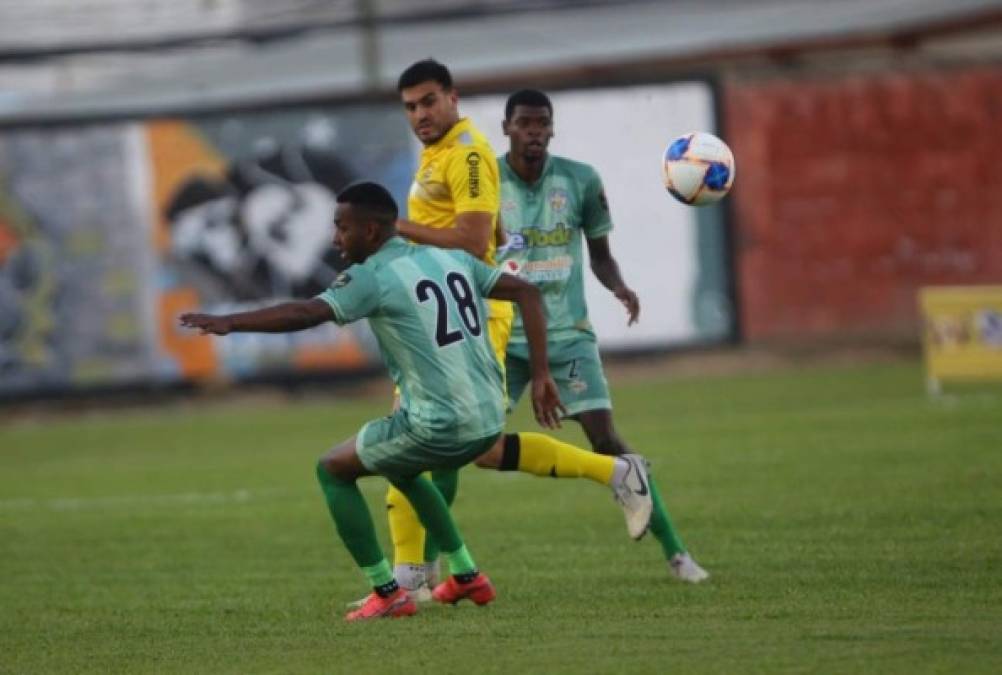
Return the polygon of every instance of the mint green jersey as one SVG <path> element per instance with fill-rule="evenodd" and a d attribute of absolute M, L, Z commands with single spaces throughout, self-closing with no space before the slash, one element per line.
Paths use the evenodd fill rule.
<path fill-rule="evenodd" d="M 470 441 L 501 432 L 504 424 L 505 410 L 501 370 L 490 344 L 486 322 L 488 317 L 483 298 L 489 293 L 502 273 L 500 269 L 490 267 L 462 251 L 411 245 L 396 236 L 363 263 L 348 267 L 326 291 L 316 297 L 331 306 L 339 326 L 367 317 L 390 374 L 401 392 L 401 408 L 413 433 L 437 444 Z"/>
<path fill-rule="evenodd" d="M 503 224 L 508 236 L 508 243 L 499 253 L 500 265 L 506 272 L 516 274 L 539 287 L 543 295 L 547 316 L 547 334 L 550 341 L 562 340 L 583 335 L 594 336 L 584 295 L 582 237 L 595 238 L 607 235 L 613 227 L 600 177 L 590 165 L 553 155 L 547 158 L 541 177 L 532 185 L 526 184 L 509 165 L 506 156 L 499 158 L 501 181 L 501 209 Z M 526 339 L 520 315 L 516 311 L 511 343 L 525 343 Z"/>

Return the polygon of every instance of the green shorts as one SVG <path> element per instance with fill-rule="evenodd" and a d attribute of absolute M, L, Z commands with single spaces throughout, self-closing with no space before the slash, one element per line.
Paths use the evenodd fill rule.
<path fill-rule="evenodd" d="M 499 436 L 500 432 L 487 437 L 466 441 L 445 440 L 439 441 L 419 437 L 414 434 L 403 411 L 397 411 L 393 415 L 368 422 L 360 430 L 356 439 L 356 451 L 361 462 L 369 471 L 383 476 L 395 478 L 408 478 L 430 470 L 449 468 L 459 468 L 471 462 L 491 448 Z"/>
<path fill-rule="evenodd" d="M 548 360 L 551 373 L 558 387 L 561 399 L 569 415 L 592 410 L 611 409 L 611 401 L 596 342 L 589 335 L 576 338 L 548 343 Z M 507 387 L 510 408 L 513 408 L 531 381 L 531 374 L 528 357 L 528 345 L 524 343 L 509 343 L 506 357 Z"/>

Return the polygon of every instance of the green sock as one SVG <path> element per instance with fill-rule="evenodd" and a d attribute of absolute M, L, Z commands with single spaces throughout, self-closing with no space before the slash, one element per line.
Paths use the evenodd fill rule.
<path fill-rule="evenodd" d="M 456 575 L 471 574 L 477 571 L 476 565 L 468 551 L 465 545 L 452 553 L 446 553 L 446 558 L 448 562 L 451 575 Z"/>
<path fill-rule="evenodd" d="M 456 564 L 464 568 L 459 573 L 473 571 L 476 567 L 468 552 L 462 553 L 465 549 L 464 543 L 450 513 L 444 498 L 437 488 L 426 478 L 420 475 L 408 480 L 394 483 L 410 502 L 429 535 L 437 541 L 449 560 L 452 573 L 457 573 L 453 566 L 453 556 L 456 556 Z"/>
<path fill-rule="evenodd" d="M 675 530 L 659 491 L 652 476 L 648 476 L 653 502 L 653 512 L 650 525 L 650 531 L 661 545 L 665 555 L 669 560 L 673 555 L 686 552 L 684 544 Z"/>
<path fill-rule="evenodd" d="M 383 587 L 395 581 L 393 571 L 388 561 L 384 558 L 378 564 L 361 569 L 369 581 L 370 585 L 374 588 L 378 588 Z"/>
<path fill-rule="evenodd" d="M 386 563 L 385 556 L 378 542 L 372 520 L 365 501 L 355 481 L 342 481 L 330 475 L 321 463 L 317 464 L 317 475 L 326 499 L 329 510 L 341 539 L 358 566 L 364 570 Z"/>
<path fill-rule="evenodd" d="M 443 470 L 437 470 L 432 472 L 432 482 L 442 495 L 447 505 L 451 507 L 454 501 L 458 488 L 458 470 L 452 469 L 445 469 Z M 440 549 L 434 538 L 430 533 L 426 533 L 425 543 L 424 558 L 425 562 L 434 562 L 439 557 Z"/>

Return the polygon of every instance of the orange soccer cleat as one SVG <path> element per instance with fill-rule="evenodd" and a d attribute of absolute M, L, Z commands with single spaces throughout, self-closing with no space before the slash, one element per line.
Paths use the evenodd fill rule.
<path fill-rule="evenodd" d="M 355 621 L 380 618 L 393 618 L 413 615 L 418 611 L 415 603 L 404 589 L 400 588 L 390 596 L 383 597 L 374 592 L 370 594 L 358 609 L 348 613 L 345 617 L 347 621 Z"/>
<path fill-rule="evenodd" d="M 445 604 L 455 604 L 466 598 L 481 606 L 488 604 L 496 598 L 496 591 L 488 577 L 482 573 L 478 573 L 474 579 L 467 583 L 460 583 L 454 576 L 450 576 L 432 591 L 433 600 Z"/>

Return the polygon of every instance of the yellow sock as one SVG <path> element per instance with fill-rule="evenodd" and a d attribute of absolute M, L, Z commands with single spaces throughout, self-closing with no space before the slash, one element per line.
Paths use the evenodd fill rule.
<path fill-rule="evenodd" d="M 425 532 L 414 509 L 403 493 L 391 485 L 386 495 L 386 501 L 388 509 L 387 514 L 390 534 L 394 549 L 394 565 L 403 565 L 408 564 L 419 565 L 424 564 Z"/>
<path fill-rule="evenodd" d="M 601 484 L 608 484 L 613 476 L 615 461 L 613 457 L 590 452 L 543 434 L 527 432 L 519 434 L 519 453 L 518 470 L 540 476 L 563 478 L 587 478 Z"/>

